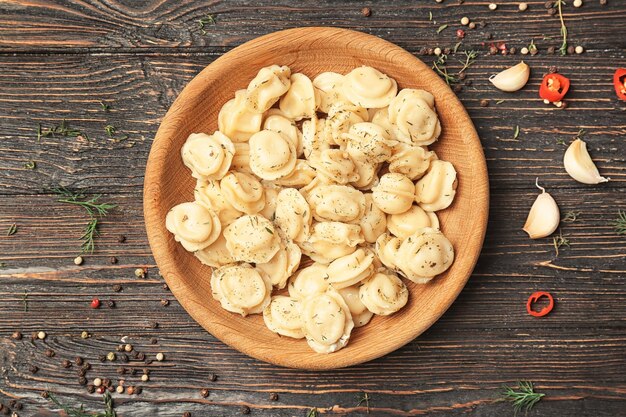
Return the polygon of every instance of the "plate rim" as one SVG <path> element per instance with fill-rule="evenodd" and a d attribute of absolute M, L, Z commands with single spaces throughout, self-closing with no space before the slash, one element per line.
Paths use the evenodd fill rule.
<path fill-rule="evenodd" d="M 274 32 L 252 39 L 228 51 L 206 66 L 187 83 L 161 120 L 150 150 L 146 165 L 143 190 L 143 199 L 144 221 L 151 251 L 158 267 L 173 294 L 188 314 L 203 328 L 219 340 L 236 350 L 256 359 L 284 367 L 311 370 L 324 370 L 337 369 L 374 360 L 394 351 L 409 343 L 430 328 L 452 305 L 467 283 L 475 267 L 482 250 L 487 228 L 489 209 L 489 182 L 486 161 L 483 148 L 473 122 L 464 106 L 448 86 L 422 61 L 400 46 L 373 35 L 349 29 L 330 27 L 299 27 Z M 415 64 L 418 71 L 429 71 L 435 76 L 440 87 L 446 88 L 452 97 L 455 110 L 471 124 L 471 132 L 464 132 L 464 136 L 478 152 L 480 157 L 480 165 L 477 173 L 483 177 L 478 180 L 486 185 L 481 188 L 483 195 L 481 208 L 472 222 L 480 226 L 478 235 L 472 243 L 475 248 L 471 254 L 471 261 L 462 278 L 458 277 L 459 284 L 453 293 L 449 296 L 440 312 L 430 317 L 426 326 L 400 342 L 391 343 L 373 350 L 371 354 L 362 355 L 355 359 L 337 358 L 337 363 L 317 362 L 311 363 L 294 360 L 276 359 L 276 356 L 267 355 L 264 350 L 259 351 L 237 343 L 238 338 L 229 336 L 222 327 L 201 319 L 200 315 L 192 305 L 193 301 L 177 295 L 178 289 L 176 277 L 167 270 L 170 263 L 175 262 L 172 254 L 161 248 L 164 226 L 158 227 L 158 222 L 164 223 L 164 219 L 160 219 L 156 205 L 152 203 L 161 192 L 158 180 L 163 173 L 163 163 L 158 164 L 159 155 L 168 144 L 165 122 L 173 119 L 183 110 L 188 99 L 197 96 L 201 86 L 219 64 L 233 59 L 238 53 L 250 50 L 275 38 L 281 38 L 286 36 L 313 37 L 317 40 L 332 36 L 348 36 L 353 41 L 372 42 L 372 46 L 390 48 L 405 59 L 412 60 Z"/>

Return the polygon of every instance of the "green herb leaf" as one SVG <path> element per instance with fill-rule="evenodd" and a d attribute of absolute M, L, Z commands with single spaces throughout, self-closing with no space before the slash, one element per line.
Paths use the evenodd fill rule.
<path fill-rule="evenodd" d="M 369 402 L 371 398 L 367 392 L 363 392 L 359 395 L 357 395 L 357 402 L 358 400 L 356 407 L 360 407 L 363 403 L 365 403 L 367 415 L 368 414 L 370 413 Z"/>
<path fill-rule="evenodd" d="M 436 32 L 438 34 L 440 33 L 448 27 L 448 24 L 444 24 L 440 26 L 439 27 Z"/>
<path fill-rule="evenodd" d="M 562 236 L 562 232 L 560 230 L 559 232 L 559 236 L 554 236 L 553 239 L 553 245 L 555 249 L 556 255 L 554 255 L 558 257 L 559 253 L 559 248 L 563 246 L 565 246 L 570 247 L 570 240 Z"/>
<path fill-rule="evenodd" d="M 497 105 L 502 103 L 506 100 L 497 100 L 495 104 Z"/>
<path fill-rule="evenodd" d="M 107 133 L 109 137 L 113 137 L 117 129 L 114 126 L 110 125 L 106 125 L 104 129 L 106 133 Z"/>
<path fill-rule="evenodd" d="M 433 16 L 432 11 L 429 11 L 429 21 L 432 21 L 433 20 Z"/>
<path fill-rule="evenodd" d="M 24 164 L 24 168 L 31 170 L 34 170 L 36 167 L 36 162 L 32 160 L 30 160 L 25 163 Z"/>
<path fill-rule="evenodd" d="M 568 211 L 562 221 L 566 223 L 572 223 L 577 221 L 579 216 L 582 213 L 580 212 Z"/>
<path fill-rule="evenodd" d="M 520 411 L 524 410 L 526 412 L 530 411 L 541 399 L 545 394 L 535 392 L 532 383 L 527 381 L 519 381 L 516 388 L 510 387 L 505 385 L 501 394 L 502 396 L 501 400 L 511 402 L 515 411 L 515 415 Z"/>
<path fill-rule="evenodd" d="M 514 134 L 513 139 L 517 139 L 519 137 L 520 131 L 519 125 L 516 125 L 514 132 Z"/>
<path fill-rule="evenodd" d="M 560 32 L 562 37 L 562 44 L 559 50 L 562 56 L 567 55 L 567 41 L 568 31 L 563 18 L 562 7 L 565 3 L 563 0 L 557 0 L 554 2 L 554 6 L 557 7 L 561 26 Z"/>
<path fill-rule="evenodd" d="M 205 29 L 205 26 L 209 25 L 213 25 L 215 24 L 215 20 L 214 16 L 210 14 L 206 14 L 204 17 L 198 20 L 199 29 L 201 30 L 202 35 L 206 35 L 207 33 Z"/>
<path fill-rule="evenodd" d="M 6 236 L 11 236 L 15 234 L 17 232 L 18 228 L 16 224 L 14 222 L 8 229 Z"/>
<path fill-rule="evenodd" d="M 266 227 L 265 226 L 265 230 L 269 233 L 273 235 L 274 233 L 270 228 Z"/>
<path fill-rule="evenodd" d="M 623 210 L 618 209 L 618 216 L 617 220 L 613 223 L 615 230 L 616 234 L 622 235 L 626 234 L 626 211 L 621 211 Z"/>
<path fill-rule="evenodd" d="M 318 415 L 318 413 L 317 408 L 311 408 L 308 412 L 306 417 L 317 417 Z"/>
<path fill-rule="evenodd" d="M 100 103 L 101 109 L 106 112 L 108 112 L 111 107 L 112 106 L 108 104 L 101 100 Z"/>
<path fill-rule="evenodd" d="M 56 406 L 62 410 L 70 417 L 117 417 L 117 413 L 114 409 L 114 404 L 109 392 L 106 392 L 103 396 L 103 400 L 105 407 L 105 411 L 96 413 L 88 412 L 84 410 L 84 406 L 82 405 L 78 408 L 73 407 L 62 403 L 52 394 L 48 392 L 48 399 L 53 402 Z"/>

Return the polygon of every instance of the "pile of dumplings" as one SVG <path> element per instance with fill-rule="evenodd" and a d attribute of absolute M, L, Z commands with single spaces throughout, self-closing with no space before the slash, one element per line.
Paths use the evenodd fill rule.
<path fill-rule="evenodd" d="M 178 204 L 167 213 L 166 226 L 180 244 L 213 270 L 210 280 L 212 295 L 224 309 L 243 316 L 261 313 L 269 330 L 283 336 L 305 339 L 314 352 L 331 353 L 345 347 L 354 328 L 366 325 L 374 315 L 390 315 L 400 310 L 408 302 L 409 292 L 403 278 L 422 285 L 448 269 L 454 260 L 454 247 L 439 229 L 437 211 L 447 208 L 454 199 L 457 181 L 453 164 L 438 159 L 436 154 L 426 147 L 437 140 L 441 132 L 433 95 L 421 89 L 399 89 L 395 80 L 372 67 L 362 66 L 344 75 L 326 71 L 312 80 L 302 73 L 291 73 L 290 67 L 274 65 L 261 69 L 253 80 L 220 109 L 217 130 L 212 134 L 192 133 L 182 148 L 182 160 L 197 181 L 194 191 L 195 201 Z"/>

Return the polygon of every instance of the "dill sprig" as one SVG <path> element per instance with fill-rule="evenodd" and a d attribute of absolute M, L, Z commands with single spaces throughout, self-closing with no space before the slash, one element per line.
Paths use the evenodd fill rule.
<path fill-rule="evenodd" d="M 95 238 L 99 235 L 98 230 L 99 218 L 106 216 L 110 210 L 116 207 L 116 205 L 99 202 L 101 195 L 96 195 L 92 197 L 88 197 L 81 193 L 71 191 L 64 187 L 60 187 L 52 190 L 61 197 L 58 202 L 77 205 L 85 209 L 91 218 L 85 227 L 84 232 L 80 239 L 82 240 L 82 253 L 93 253 L 95 246 Z"/>
<path fill-rule="evenodd" d="M 202 35 L 206 35 L 207 31 L 205 30 L 205 26 L 211 25 L 215 25 L 215 20 L 214 16 L 210 14 L 206 14 L 205 16 L 197 21 L 202 34 Z"/>
<path fill-rule="evenodd" d="M 565 3 L 564 0 L 557 0 L 554 2 L 554 6 L 557 7 L 560 21 L 561 25 L 561 34 L 563 38 L 562 44 L 559 50 L 562 56 L 567 54 L 567 39 L 568 33 L 567 28 L 565 24 L 562 11 L 562 7 Z"/>
<path fill-rule="evenodd" d="M 469 51 L 465 50 L 464 53 L 465 57 L 466 57 L 465 61 L 458 61 L 464 66 L 459 70 L 459 74 L 463 72 L 471 66 L 474 62 L 478 55 L 478 52 L 473 50 Z"/>
<path fill-rule="evenodd" d="M 114 409 L 113 401 L 111 396 L 109 392 L 106 392 L 103 397 L 105 408 L 104 412 L 99 412 L 95 413 L 86 411 L 85 412 L 83 404 L 78 408 L 73 407 L 62 403 L 52 394 L 48 392 L 48 397 L 55 405 L 66 413 L 70 417 L 117 417 L 117 413 Z"/>
<path fill-rule="evenodd" d="M 556 255 L 554 255 L 558 257 L 559 253 L 559 248 L 563 246 L 571 247 L 570 246 L 570 240 L 562 236 L 562 232 L 560 230 L 559 232 L 559 236 L 554 236 L 553 239 L 553 245 L 555 249 Z"/>
<path fill-rule="evenodd" d="M 581 213 L 581 212 L 568 211 L 562 221 L 566 223 L 572 223 L 577 221 Z"/>
<path fill-rule="evenodd" d="M 356 406 L 359 407 L 364 403 L 365 403 L 367 415 L 368 414 L 370 413 L 370 407 L 369 402 L 371 398 L 367 392 L 363 392 L 359 395 L 357 395 L 357 401 L 358 401 Z"/>
<path fill-rule="evenodd" d="M 626 211 L 621 211 L 623 210 L 618 209 L 618 216 L 617 220 L 613 222 L 614 228 L 615 228 L 615 232 L 620 235 L 626 234 Z"/>
<path fill-rule="evenodd" d="M 81 136 L 88 140 L 89 140 L 89 136 L 80 130 L 71 128 L 70 128 L 68 124 L 64 118 L 61 123 L 50 128 L 44 128 L 43 130 L 41 124 L 38 124 L 37 135 L 37 139 L 39 142 L 42 137 L 53 137 L 57 136 L 70 137 L 76 137 Z"/>
<path fill-rule="evenodd" d="M 535 392 L 532 382 L 526 381 L 519 381 L 516 388 L 507 386 L 503 386 L 502 396 L 502 400 L 512 402 L 516 416 L 519 411 L 523 410 L 526 412 L 530 411 L 546 394 Z"/>
<path fill-rule="evenodd" d="M 307 417 L 316 417 L 318 416 L 318 412 L 317 408 L 310 408 L 306 416 Z"/>

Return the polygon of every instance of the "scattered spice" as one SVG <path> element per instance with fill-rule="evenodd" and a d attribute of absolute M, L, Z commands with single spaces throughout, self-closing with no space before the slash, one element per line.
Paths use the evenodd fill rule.
<path fill-rule="evenodd" d="M 209 381 L 214 382 L 216 382 L 218 378 L 218 376 L 216 374 L 212 373 L 210 373 L 208 377 Z"/>
<path fill-rule="evenodd" d="M 251 411 L 249 407 L 245 405 L 241 407 L 241 413 L 247 415 L 248 413 L 249 415 Z"/>
<path fill-rule="evenodd" d="M 356 407 L 360 407 L 363 403 L 365 403 L 367 415 L 368 414 L 370 413 L 369 402 L 371 398 L 367 392 L 362 392 L 361 394 L 357 396 L 357 402 L 358 400 Z"/>
<path fill-rule="evenodd" d="M 115 308 L 116 305 L 114 300 L 108 300 L 107 299 L 106 304 L 109 309 L 111 309 Z"/>
<path fill-rule="evenodd" d="M 117 240 L 119 244 L 120 243 L 124 243 L 126 241 L 126 237 L 123 235 L 119 235 Z"/>
<path fill-rule="evenodd" d="M 526 11 L 528 7 L 527 3 L 523 2 L 519 4 L 518 9 L 521 11 Z"/>
<path fill-rule="evenodd" d="M 518 125 L 516 125 L 514 132 L 513 139 L 518 139 L 520 133 L 520 129 Z"/>
<path fill-rule="evenodd" d="M 86 378 L 84 377 L 80 377 L 78 382 L 79 382 L 80 385 L 83 386 L 87 385 L 87 381 L 88 382 Z"/>
<path fill-rule="evenodd" d="M 618 235 L 622 235 L 626 234 L 626 211 L 621 211 L 623 210 L 618 209 L 618 216 L 617 220 L 615 220 L 613 224 L 615 229 L 615 231 Z"/>
<path fill-rule="evenodd" d="M 469 29 L 474 29 L 476 28 L 476 24 L 474 22 L 470 22 L 468 26 Z"/>
<path fill-rule="evenodd" d="M 581 0 L 574 0 L 573 5 L 576 8 L 578 8 L 582 6 L 583 5 L 583 1 Z"/>
<path fill-rule="evenodd" d="M 155 357 L 157 361 L 163 361 L 164 359 L 164 354 L 160 352 L 156 354 L 156 357 Z"/>
<path fill-rule="evenodd" d="M 75 356 L 74 363 L 78 366 L 82 366 L 84 362 L 82 357 L 77 356 L 76 358 Z"/>
<path fill-rule="evenodd" d="M 183 413 L 183 417 L 191 417 L 191 413 L 187 411 Z"/>
<path fill-rule="evenodd" d="M 115 353 L 116 352 L 109 352 L 106 357 L 107 360 L 110 361 L 115 361 L 117 357 Z"/>
<path fill-rule="evenodd" d="M 152 338 L 151 340 L 151 344 L 153 344 L 153 345 L 158 343 L 158 340 L 156 338 Z"/>
<path fill-rule="evenodd" d="M 468 25 L 470 21 L 468 17 L 462 17 L 460 21 L 461 24 L 465 26 L 467 26 Z"/>
<path fill-rule="evenodd" d="M 97 298 L 93 298 L 91 302 L 90 307 L 93 309 L 98 309 L 100 306 L 100 300 Z"/>
<path fill-rule="evenodd" d="M 17 223 L 13 223 L 8 229 L 6 235 L 7 236 L 11 236 L 15 234 L 17 232 L 18 228 L 16 224 Z"/>
<path fill-rule="evenodd" d="M 144 382 L 150 381 L 149 380 L 149 375 L 147 374 L 143 374 L 141 377 L 141 381 Z"/>
<path fill-rule="evenodd" d="M 144 268 L 139 268 L 135 269 L 134 273 L 137 278 L 145 278 L 146 274 L 146 272 Z"/>
<path fill-rule="evenodd" d="M 111 256 L 109 259 L 109 262 L 112 264 L 117 264 L 118 260 L 115 256 Z"/>
<path fill-rule="evenodd" d="M 444 24 L 440 26 L 439 26 L 436 32 L 438 34 L 440 33 L 448 27 L 448 24 Z"/>
<path fill-rule="evenodd" d="M 104 112 L 108 112 L 110 110 L 111 106 L 111 105 L 108 104 L 101 100 L 99 103 L 100 103 L 101 108 Z"/>
<path fill-rule="evenodd" d="M 21 340 L 23 336 L 21 332 L 17 331 L 16 331 L 11 335 L 12 339 L 17 340 Z"/>
<path fill-rule="evenodd" d="M 36 162 L 32 160 L 30 160 L 24 163 L 24 168 L 31 170 L 34 170 L 36 167 Z"/>
<path fill-rule="evenodd" d="M 523 55 L 527 55 L 529 53 L 529 49 L 526 47 L 522 47 L 520 51 L 521 54 Z"/>
<path fill-rule="evenodd" d="M 114 292 L 121 292 L 123 288 L 120 284 L 114 284 L 112 288 Z"/>
<path fill-rule="evenodd" d="M 489 9 L 489 10 L 493 11 L 497 9 L 497 4 L 495 3 L 490 3 L 488 7 Z"/>
<path fill-rule="evenodd" d="M 82 137 L 89 140 L 88 135 L 81 131 L 76 129 L 71 129 L 64 118 L 61 123 L 50 128 L 42 129 L 41 123 L 38 125 L 37 134 L 37 141 L 39 142 L 42 137 L 54 137 L 58 136 L 67 137 Z"/>
<path fill-rule="evenodd" d="M 44 351 L 45 356 L 50 357 L 54 357 L 55 355 L 55 354 L 54 350 L 50 349 L 46 349 L 45 353 Z"/>
<path fill-rule="evenodd" d="M 306 417 L 318 417 L 318 413 L 317 408 L 311 408 L 307 413 Z"/>
<path fill-rule="evenodd" d="M 570 247 L 570 240 L 562 236 L 562 232 L 559 232 L 559 236 L 554 236 L 553 239 L 553 245 L 555 249 L 556 255 L 554 255 L 558 257 L 559 253 L 559 248 L 563 246 L 565 246 Z"/>
<path fill-rule="evenodd" d="M 618 68 L 615 72 L 613 78 L 613 84 L 617 95 L 619 99 L 626 101 L 626 68 Z"/>
<path fill-rule="evenodd" d="M 579 45 L 575 47 L 575 53 L 578 54 L 582 54 L 584 52 L 584 48 L 581 46 Z"/>
<path fill-rule="evenodd" d="M 538 317 L 542 317 L 550 313 L 554 306 L 554 300 L 551 294 L 547 292 L 540 291 L 534 293 L 528 298 L 526 306 L 527 311 L 531 316 Z M 541 297 L 548 297 L 549 305 L 543 308 L 539 311 L 532 310 L 533 304 L 537 302 Z"/>
<path fill-rule="evenodd" d="M 270 393 L 269 398 L 272 401 L 278 401 L 279 397 L 280 396 L 276 393 Z"/>
<path fill-rule="evenodd" d="M 207 398 L 210 394 L 210 393 L 209 389 L 205 389 L 207 388 L 201 390 L 201 395 L 203 398 Z"/>
<path fill-rule="evenodd" d="M 37 373 L 39 369 L 36 365 L 31 365 L 33 364 L 29 365 L 29 371 L 33 374 Z"/>
<path fill-rule="evenodd" d="M 371 9 L 369 7 L 365 7 L 361 9 L 361 14 L 366 17 L 369 17 L 371 14 Z"/>
<path fill-rule="evenodd" d="M 536 393 L 534 390 L 533 383 L 526 381 L 519 381 L 516 388 L 510 387 L 505 385 L 501 394 L 501 400 L 511 402 L 516 413 L 517 413 L 523 410 L 526 412 L 530 411 L 546 394 Z"/>
<path fill-rule="evenodd" d="M 205 30 L 205 26 L 211 25 L 215 25 L 215 20 L 214 16 L 210 14 L 206 14 L 205 16 L 198 20 L 198 22 L 199 28 L 202 34 L 202 35 L 206 35 L 207 31 Z"/>
<path fill-rule="evenodd" d="M 566 223 L 572 223 L 577 221 L 579 216 L 582 213 L 580 212 L 568 211 L 562 221 Z"/>
<path fill-rule="evenodd" d="M 556 48 L 553 46 L 551 46 L 547 48 L 547 52 L 549 55 L 553 55 L 556 51 Z"/>
<path fill-rule="evenodd" d="M 168 306 L 169 304 L 169 300 L 165 299 L 162 299 L 161 301 L 161 305 L 164 306 Z"/>
<path fill-rule="evenodd" d="M 42 331 L 39 331 L 37 334 L 37 338 L 41 340 L 44 340 L 47 336 L 46 332 Z"/>
<path fill-rule="evenodd" d="M 62 366 L 67 369 L 72 367 L 72 362 L 66 359 L 64 361 L 63 359 Z"/>
<path fill-rule="evenodd" d="M 82 264 L 83 263 L 83 259 L 82 256 L 78 256 L 73 260 L 74 264 L 78 266 Z"/>

